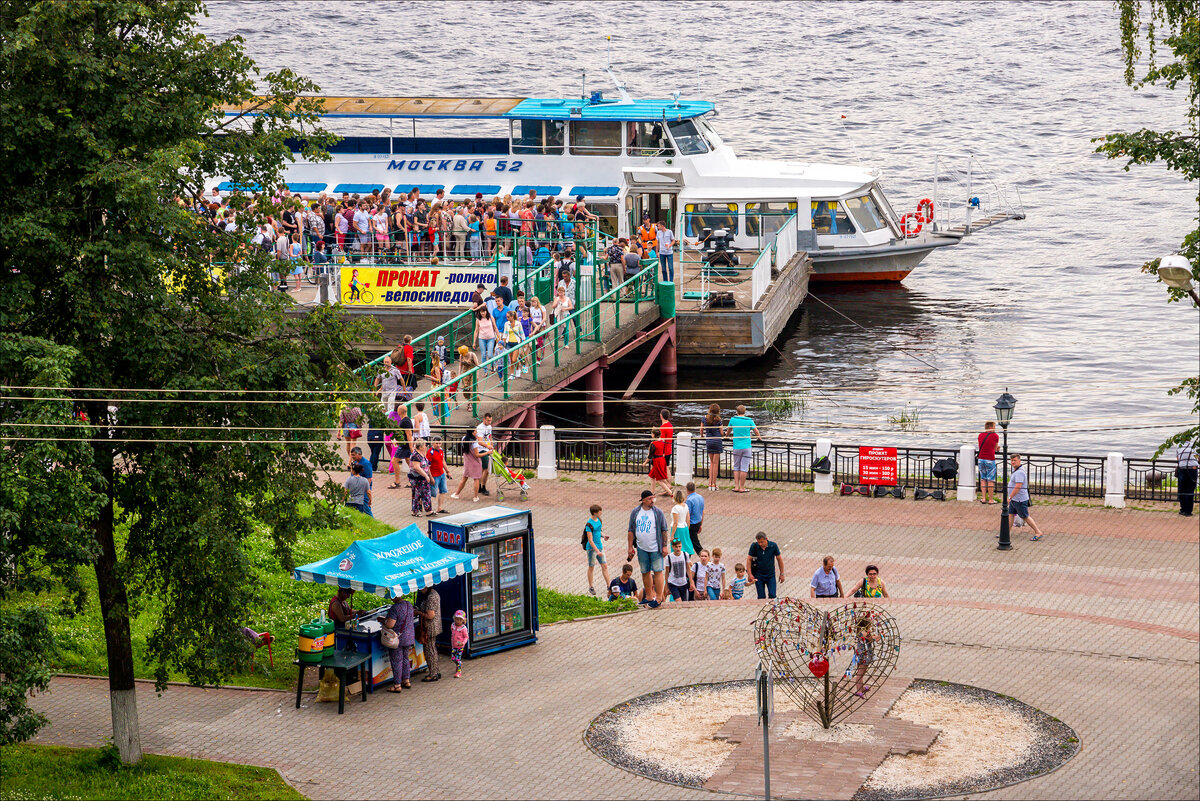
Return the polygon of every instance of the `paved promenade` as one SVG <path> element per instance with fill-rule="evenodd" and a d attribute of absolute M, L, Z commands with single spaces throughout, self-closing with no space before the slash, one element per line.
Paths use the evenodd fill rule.
<path fill-rule="evenodd" d="M 860 579 L 866 562 L 879 564 L 905 642 L 896 674 L 972 684 L 1013 696 L 1067 722 L 1079 732 L 1083 749 L 1073 761 L 1051 775 L 989 794 L 999 798 L 1193 798 L 1200 797 L 1198 711 L 1200 707 L 1200 562 L 1197 520 L 1181 518 L 1168 508 L 1112 510 L 1064 502 L 1037 502 L 1032 511 L 1048 537 L 1031 543 L 1025 529 L 1015 529 L 1013 552 L 994 550 L 999 507 L 967 503 L 819 496 L 794 488 L 762 485 L 746 496 L 724 490 L 709 495 L 702 544 L 723 547 L 727 564 L 743 557 L 755 531 L 765 529 L 783 550 L 787 576 L 780 593 L 807 597 L 809 580 L 824 553 L 834 553 L 846 586 Z M 289 781 L 313 798 L 640 798 L 715 797 L 637 777 L 609 765 L 590 752 L 580 736 L 593 716 L 625 699 L 669 686 L 749 677 L 755 664 L 748 630 L 760 604 L 747 602 L 694 603 L 545 627 L 537 645 L 467 662 L 464 677 L 350 703 L 340 718 L 334 705 L 307 702 L 297 711 L 288 693 L 172 687 L 159 698 L 148 684 L 138 686 L 142 728 L 146 750 L 278 767 Z M 585 559 L 578 543 L 588 504 L 602 503 L 612 569 L 625 561 L 625 522 L 644 483 L 631 476 L 564 475 L 567 480 L 531 482 L 540 585 L 586 593 Z M 39 742 L 98 746 L 109 734 L 108 703 L 102 681 L 60 678 L 34 704 L 52 719 Z M 378 489 L 374 514 L 400 527 L 411 522 L 407 490 Z M 448 502 L 452 512 L 476 506 L 461 500 Z"/>

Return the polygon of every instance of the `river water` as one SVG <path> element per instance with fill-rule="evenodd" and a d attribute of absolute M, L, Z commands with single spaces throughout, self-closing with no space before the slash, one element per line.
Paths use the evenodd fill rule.
<path fill-rule="evenodd" d="M 1116 14 L 1109 3 L 781 3 L 777 4 L 271 3 L 217 2 L 200 28 L 212 37 L 243 36 L 248 53 L 266 70 L 287 68 L 315 79 L 325 93 L 353 95 L 573 96 L 579 93 L 581 69 L 587 69 L 589 88 L 600 88 L 607 35 L 613 35 L 613 63 L 635 97 L 667 96 L 671 90 L 718 103 L 717 130 L 740 156 L 868 164 L 882 169 L 892 206 L 905 211 L 931 191 L 934 152 L 975 152 L 993 178 L 1019 187 L 1028 217 L 971 236 L 961 246 L 935 251 L 903 284 L 815 288 L 814 294 L 843 316 L 810 298 L 768 356 L 733 370 L 681 370 L 676 380 L 648 379 L 632 404 L 608 403 L 607 426 L 648 427 L 659 401 L 669 402 L 684 425 L 697 420 L 710 396 L 728 408 L 764 389 L 795 388 L 804 403 L 787 414 L 756 413 L 765 434 L 806 440 L 826 434 L 843 443 L 957 446 L 993 414 L 991 404 L 1006 387 L 1019 399 L 1011 433 L 1013 447 L 1038 452 L 1148 456 L 1166 435 L 1189 423 L 1189 403 L 1165 391 L 1200 365 L 1200 315 L 1183 304 L 1166 304 L 1164 289 L 1137 269 L 1144 261 L 1175 250 L 1196 214 L 1195 186 L 1155 165 L 1129 171 L 1093 152 L 1093 136 L 1141 128 L 1183 129 L 1186 106 L 1182 92 L 1124 86 Z M 581 406 L 565 401 L 542 405 L 542 423 L 580 423 Z M 636 365 L 622 365 L 606 374 L 606 391 L 619 395 Z M 918 411 L 916 430 L 904 431 L 889 421 L 905 409 Z"/>

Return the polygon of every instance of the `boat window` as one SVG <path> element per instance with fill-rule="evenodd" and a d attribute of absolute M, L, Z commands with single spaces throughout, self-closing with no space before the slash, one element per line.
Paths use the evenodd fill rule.
<path fill-rule="evenodd" d="M 750 236 L 771 235 L 778 231 L 796 211 L 798 203 L 785 201 L 747 202 L 746 209 L 746 234 Z"/>
<path fill-rule="evenodd" d="M 867 232 L 881 229 L 887 227 L 882 214 L 871 195 L 865 195 L 860 197 L 846 198 L 843 202 L 859 231 Z"/>
<path fill-rule="evenodd" d="M 710 148 L 714 150 L 722 144 L 722 139 L 712 125 L 711 120 L 707 117 L 701 117 L 694 120 L 699 130 L 709 144 Z"/>
<path fill-rule="evenodd" d="M 814 201 L 811 204 L 812 228 L 817 234 L 847 235 L 856 233 L 856 230 L 845 210 L 834 200 Z"/>
<path fill-rule="evenodd" d="M 601 232 L 613 237 L 617 237 L 618 211 L 618 204 L 615 202 L 594 202 L 589 200 L 588 210 L 599 217 L 598 223 L 598 227 Z"/>
<path fill-rule="evenodd" d="M 725 228 L 730 234 L 736 235 L 738 231 L 738 205 L 733 203 L 699 203 L 685 205 L 685 231 L 687 236 L 700 237 L 704 228 L 710 228 L 714 230 Z"/>
<path fill-rule="evenodd" d="M 711 149 L 708 142 L 692 120 L 681 120 L 668 123 L 670 133 L 676 144 L 681 155 L 690 155 L 706 153 Z"/>
<path fill-rule="evenodd" d="M 571 130 L 570 153 L 578 155 L 620 155 L 622 150 L 622 140 L 621 123 L 614 121 L 571 121 Z"/>
<path fill-rule="evenodd" d="M 562 154 L 564 150 L 564 122 L 552 120 L 520 120 L 512 122 L 512 154 Z"/>
<path fill-rule="evenodd" d="M 666 135 L 663 122 L 658 121 L 650 122 L 629 122 L 628 127 L 629 143 L 628 150 L 630 156 L 669 156 L 674 155 L 674 149 Z"/>

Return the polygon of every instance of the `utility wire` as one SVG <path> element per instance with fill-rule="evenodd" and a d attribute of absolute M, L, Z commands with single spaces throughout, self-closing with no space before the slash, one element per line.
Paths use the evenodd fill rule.
<path fill-rule="evenodd" d="M 808 296 L 854 325 L 870 334 L 870 330 L 813 294 L 810 289 Z M 933 370 L 938 372 L 939 368 L 902 347 L 893 344 L 891 347 L 899 351 L 924 364 Z"/>

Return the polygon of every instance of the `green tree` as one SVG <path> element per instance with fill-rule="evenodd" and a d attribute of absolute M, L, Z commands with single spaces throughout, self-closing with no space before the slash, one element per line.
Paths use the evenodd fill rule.
<path fill-rule="evenodd" d="M 1120 18 L 1120 37 L 1125 63 L 1125 82 L 1136 89 L 1160 85 L 1172 90 L 1183 88 L 1187 97 L 1186 130 L 1158 131 L 1143 129 L 1134 132 L 1109 134 L 1092 140 L 1100 143 L 1096 150 L 1111 159 L 1125 159 L 1124 169 L 1128 171 L 1131 166 L 1163 162 L 1169 170 L 1180 173 L 1185 180 L 1197 186 L 1196 211 L 1193 228 L 1184 235 L 1179 252 L 1190 261 L 1194 280 L 1200 281 L 1200 0 L 1116 0 Z M 1188 378 L 1168 394 L 1184 393 L 1193 400 L 1192 415 L 1200 415 L 1200 380 L 1200 376 Z M 1200 434 L 1200 424 L 1174 434 L 1158 448 L 1156 456 L 1175 445 L 1196 441 Z M 1189 298 L 1183 290 L 1168 287 L 1168 303 Z M 1159 259 L 1155 258 L 1143 264 L 1141 271 L 1157 275 Z M 1170 50 L 1171 60 L 1163 63 L 1159 55 L 1163 44 Z M 1139 66 L 1145 71 L 1139 76 Z"/>
<path fill-rule="evenodd" d="M 370 332 L 329 307 L 295 316 L 290 298 L 273 290 L 269 261 L 246 247 L 247 233 L 229 234 L 202 223 L 191 207 L 212 175 L 273 188 L 291 155 L 284 141 L 294 136 L 308 141 L 306 156 L 320 158 L 331 137 L 318 127 L 319 101 L 300 96 L 317 86 L 287 71 L 261 75 L 236 39 L 214 42 L 196 32 L 194 20 L 204 9 L 197 0 L 170 2 L 11 0 L 0 5 L 0 191 L 7 203 L 6 235 L 0 239 L 0 383 L 11 400 L 0 401 L 0 596 L 7 610 L 54 585 L 65 584 L 78 603 L 80 569 L 95 569 L 108 657 L 114 743 L 127 763 L 140 758 L 129 619 L 153 598 L 162 608 L 147 646 L 161 687 L 172 670 L 197 683 L 221 682 L 250 650 L 238 631 L 259 592 L 242 543 L 254 524 L 267 525 L 285 568 L 295 539 L 332 521 L 341 489 L 317 476 L 337 460 L 326 441 L 334 410 L 328 388 L 345 381 L 344 364 Z M 35 640 L 4 667 L 7 680 L 19 680 L 20 704 L 3 697 L 0 731 L 7 740 L 29 737 L 41 722 L 23 706 L 26 687 L 44 687 L 47 640 Z M 0 644 L 23 633 L 21 614 L 0 616 Z M 243 233 L 273 208 L 264 200 L 240 216 Z M 256 114 L 227 118 L 218 107 L 244 105 Z"/>

